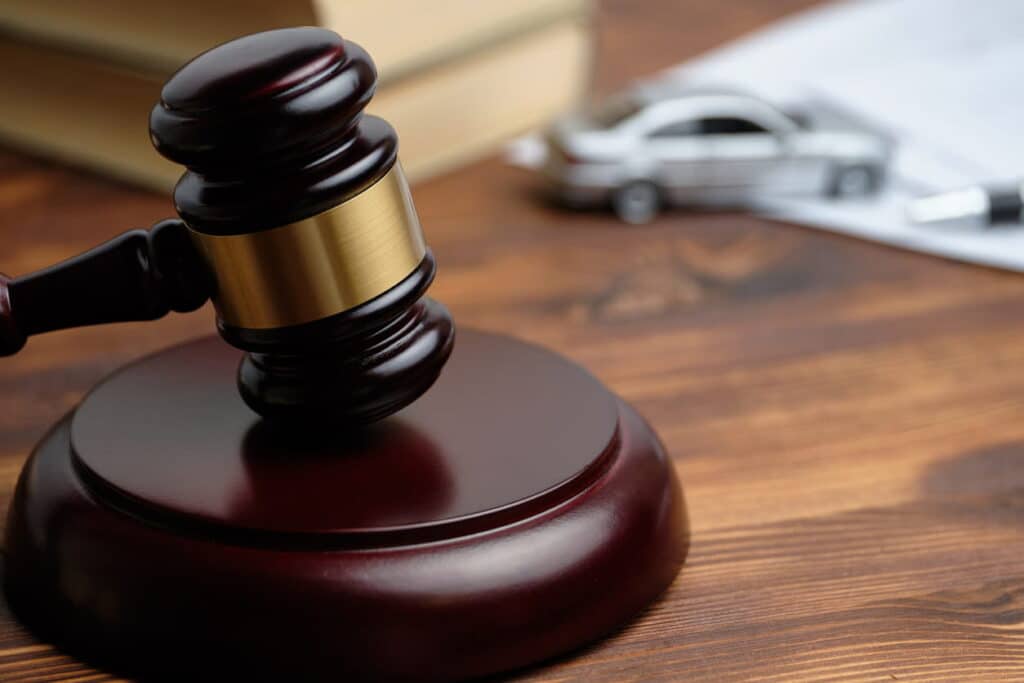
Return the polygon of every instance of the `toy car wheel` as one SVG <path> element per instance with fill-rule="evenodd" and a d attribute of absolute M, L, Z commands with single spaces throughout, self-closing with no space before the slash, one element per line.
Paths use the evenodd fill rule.
<path fill-rule="evenodd" d="M 618 189 L 613 198 L 613 208 L 620 219 L 628 223 L 637 224 L 649 222 L 657 213 L 659 208 L 659 194 L 657 188 L 649 182 L 632 182 Z"/>
<path fill-rule="evenodd" d="M 860 165 L 840 167 L 834 172 L 828 190 L 829 197 L 846 197 L 861 196 L 873 193 L 878 189 L 880 182 L 880 174 L 878 170 L 869 166 Z"/>

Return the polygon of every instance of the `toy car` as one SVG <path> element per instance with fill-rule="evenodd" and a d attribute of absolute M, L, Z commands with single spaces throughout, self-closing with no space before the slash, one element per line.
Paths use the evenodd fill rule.
<path fill-rule="evenodd" d="M 816 194 L 835 196 L 863 195 L 875 191 L 881 183 L 890 154 L 890 143 L 880 135 L 853 128 L 823 129 L 785 112 L 754 96 L 733 92 L 704 91 L 667 94 L 637 89 L 596 108 L 561 119 L 545 134 L 548 150 L 544 171 L 561 199 L 571 206 L 610 204 L 623 220 L 637 224 L 650 220 L 662 206 L 673 204 L 744 205 L 761 196 Z"/>

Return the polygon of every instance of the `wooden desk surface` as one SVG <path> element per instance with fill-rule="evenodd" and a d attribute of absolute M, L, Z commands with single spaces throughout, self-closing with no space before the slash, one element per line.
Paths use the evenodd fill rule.
<path fill-rule="evenodd" d="M 530 680 L 984 680 L 1024 678 L 1024 335 L 1024 279 L 741 216 L 673 213 L 646 227 L 628 227 L 603 214 L 564 214 L 532 201 L 532 178 L 491 160 L 415 188 L 416 203 L 442 268 L 432 294 L 449 305 L 458 322 L 507 332 L 549 345 L 584 364 L 647 415 L 668 445 L 686 490 L 693 524 L 693 546 L 686 568 L 664 599 L 623 631 L 577 655 L 520 674 Z M 5 508 L 21 465 L 36 440 L 100 378 L 129 359 L 213 329 L 209 308 L 156 323 L 79 330 L 33 339 L 22 353 L 0 365 L 0 508 Z M 169 200 L 6 152 L 0 155 L 0 268 L 14 275 L 70 255 L 128 227 L 143 226 L 170 212 Z M 604 89 L 702 51 L 806 3 L 748 0 L 639 3 L 616 0 L 601 7 L 600 85 Z M 31 638 L 3 610 L 0 614 L 0 680 L 107 679 Z"/>

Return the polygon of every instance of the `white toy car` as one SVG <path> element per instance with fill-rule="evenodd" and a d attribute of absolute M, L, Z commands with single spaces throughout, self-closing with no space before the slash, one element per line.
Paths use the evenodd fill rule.
<path fill-rule="evenodd" d="M 879 188 L 891 153 L 891 144 L 880 135 L 850 127 L 812 126 L 752 95 L 723 91 L 698 91 L 667 94 L 639 88 L 591 110 L 562 118 L 546 133 L 547 151 L 544 172 L 562 200 L 573 206 L 590 206 L 610 203 L 621 219 L 638 224 L 650 220 L 662 206 L 675 204 L 748 205 L 759 196 L 802 194 L 844 196 L 869 194 Z"/>

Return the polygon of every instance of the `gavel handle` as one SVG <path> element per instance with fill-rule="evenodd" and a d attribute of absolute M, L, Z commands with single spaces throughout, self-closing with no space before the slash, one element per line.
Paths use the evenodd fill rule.
<path fill-rule="evenodd" d="M 189 237 L 185 224 L 176 218 L 158 222 L 149 230 L 132 230 L 73 258 L 36 272 L 12 279 L 0 273 L 0 355 L 12 355 L 22 348 L 28 336 L 55 330 L 96 324 L 157 319 L 170 311 L 186 312 L 197 309 L 208 299 L 210 288 L 207 271 Z"/>

